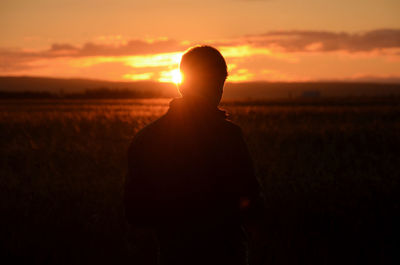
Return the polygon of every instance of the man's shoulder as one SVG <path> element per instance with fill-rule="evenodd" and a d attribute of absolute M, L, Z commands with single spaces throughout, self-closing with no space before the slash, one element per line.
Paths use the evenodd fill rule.
<path fill-rule="evenodd" d="M 162 129 L 163 125 L 165 122 L 165 116 L 167 115 L 164 115 L 162 116 L 154 121 L 153 121 L 138 131 L 134 137 L 133 141 L 138 141 L 143 140 L 155 134 L 159 133 Z"/>
<path fill-rule="evenodd" d="M 223 121 L 226 127 L 233 131 L 240 132 L 241 132 L 242 128 L 241 130 L 241 127 L 230 120 L 228 119 L 227 119 L 223 120 Z"/>
<path fill-rule="evenodd" d="M 170 127 L 175 127 L 175 129 L 179 128 L 182 126 L 177 126 L 176 121 L 176 117 L 172 117 L 168 112 L 156 120 L 150 123 L 140 130 L 137 134 L 136 138 L 145 138 L 158 135 L 166 130 Z M 216 123 L 213 121 L 209 123 L 210 129 L 216 126 L 218 128 L 223 129 L 226 133 L 231 134 L 238 135 L 242 135 L 242 130 L 240 126 L 228 119 L 218 119 Z M 187 121 L 184 126 L 193 126 L 196 122 L 195 118 L 189 122 Z M 218 125 L 215 124 L 220 124 Z"/>
<path fill-rule="evenodd" d="M 164 123 L 165 115 L 163 115 L 163 116 L 148 124 L 137 132 L 134 136 L 129 146 L 128 150 L 128 154 L 132 154 L 133 151 L 136 151 L 140 150 L 149 144 L 153 142 L 153 140 L 159 138 L 159 137 L 162 132 L 163 131 L 161 127 L 163 127 L 162 124 Z"/>
<path fill-rule="evenodd" d="M 170 114 L 167 113 L 162 116 L 154 121 L 150 123 L 143 128 L 137 132 L 133 139 L 132 145 L 135 145 L 151 143 L 155 141 L 160 140 L 163 136 L 167 135 L 169 130 L 180 130 L 182 124 L 177 125 L 175 117 L 172 118 Z M 243 138 L 242 128 L 236 124 L 228 119 L 221 119 L 216 123 L 220 125 L 217 125 L 213 122 L 209 124 L 209 130 L 216 130 L 227 138 L 232 139 Z M 191 127 L 190 123 L 185 123 L 185 127 Z M 196 122 L 194 119 L 192 122 Z"/>
<path fill-rule="evenodd" d="M 234 135 L 237 136 L 242 136 L 242 131 L 241 127 L 230 120 L 229 119 L 225 119 L 224 121 L 223 119 L 223 125 L 229 133 Z"/>

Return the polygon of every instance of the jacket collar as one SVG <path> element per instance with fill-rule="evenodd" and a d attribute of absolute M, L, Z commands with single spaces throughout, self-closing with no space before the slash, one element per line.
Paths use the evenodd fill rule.
<path fill-rule="evenodd" d="M 217 107 L 211 106 L 204 102 L 192 100 L 181 98 L 175 98 L 169 103 L 169 107 L 170 106 L 168 111 L 169 113 L 173 112 L 182 112 L 186 113 L 190 115 L 198 116 L 200 115 L 209 118 L 213 117 L 225 119 L 227 118 L 227 116 L 226 112 L 222 110 Z"/>

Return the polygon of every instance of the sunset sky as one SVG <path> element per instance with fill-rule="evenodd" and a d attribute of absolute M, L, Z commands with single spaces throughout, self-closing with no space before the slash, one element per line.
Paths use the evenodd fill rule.
<path fill-rule="evenodd" d="M 229 81 L 261 81 L 367 80 L 400 81 L 400 0 L 339 0 L 333 1 L 311 0 L 204 0 L 200 1 L 176 0 L 148 0 L 144 1 L 130 0 L 1 0 L 0 5 L 0 75 L 18 75 L 61 77 L 73 77 L 112 80 L 153 80 L 170 82 L 178 66 L 182 52 L 192 45 L 207 44 L 217 47 L 226 58 L 229 68 Z"/>

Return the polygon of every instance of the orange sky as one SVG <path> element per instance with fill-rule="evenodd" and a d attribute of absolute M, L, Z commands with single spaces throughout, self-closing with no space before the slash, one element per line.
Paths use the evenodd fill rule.
<path fill-rule="evenodd" d="M 63 0 L 53 1 L 3 0 L 0 4 L 0 75 L 21 75 L 90 78 L 112 80 L 154 80 L 169 82 L 177 68 L 182 52 L 193 44 L 208 44 L 219 48 L 229 64 L 229 82 L 266 80 L 271 81 L 344 80 L 400 80 L 400 0 L 356 0 L 350 1 L 288 0 L 204 0 L 199 2 L 180 0 L 149 0 L 145 1 L 123 0 Z"/>

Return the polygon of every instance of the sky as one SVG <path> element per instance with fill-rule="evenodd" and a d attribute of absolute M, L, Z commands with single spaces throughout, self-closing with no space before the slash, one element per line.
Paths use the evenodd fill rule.
<path fill-rule="evenodd" d="M 130 0 L 1 0 L 0 7 L 0 75 L 20 75 L 72 78 L 86 78 L 118 81 L 149 80 L 168 82 L 175 81 L 181 54 L 191 46 L 201 44 L 211 45 L 219 49 L 226 59 L 229 73 L 228 81 L 234 82 L 249 81 L 339 81 L 348 80 L 355 81 L 374 80 L 400 83 L 400 0 L 339 0 L 333 1 L 311 0 L 204 0 L 200 1 L 176 0 L 148 0 L 144 1 Z"/>

